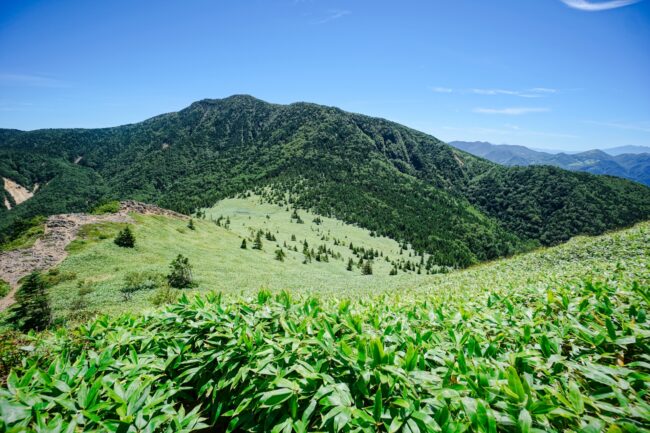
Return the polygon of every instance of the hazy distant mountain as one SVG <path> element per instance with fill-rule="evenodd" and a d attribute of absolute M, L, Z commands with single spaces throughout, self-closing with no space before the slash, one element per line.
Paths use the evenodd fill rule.
<path fill-rule="evenodd" d="M 625 146 L 621 146 L 602 149 L 598 149 L 610 155 L 615 156 L 622 154 L 633 154 L 650 153 L 650 146 L 627 145 Z M 571 155 L 581 153 L 581 151 L 569 150 L 556 149 L 540 148 L 530 147 L 529 149 L 540 152 L 544 153 L 555 154 L 563 153 Z"/>
<path fill-rule="evenodd" d="M 622 146 L 604 149 L 601 149 L 607 153 L 614 156 L 624 154 L 633 154 L 650 153 L 650 146 L 644 146 L 628 145 L 626 146 Z"/>
<path fill-rule="evenodd" d="M 595 174 L 605 174 L 630 179 L 650 186 L 650 148 L 642 146 L 625 146 L 603 150 L 591 150 L 572 154 L 566 153 L 552 153 L 533 150 L 523 146 L 513 145 L 496 145 L 486 142 L 469 142 L 456 141 L 448 143 L 456 148 L 500 164 L 511 166 L 546 165 L 551 165 L 574 171 L 583 171 Z M 644 149 L 647 153 L 634 153 Z M 627 153 L 619 153 L 624 150 Z"/>

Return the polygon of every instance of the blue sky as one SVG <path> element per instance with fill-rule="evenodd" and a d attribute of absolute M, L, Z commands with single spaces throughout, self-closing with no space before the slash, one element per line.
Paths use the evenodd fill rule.
<path fill-rule="evenodd" d="M 27 129 L 51 127 L 103 127 L 140 121 L 159 113 L 179 110 L 196 100 L 246 93 L 274 103 L 309 101 L 394 120 L 446 140 L 483 140 L 542 148 L 574 150 L 625 145 L 650 145 L 650 1 L 542 0 L 459 0 L 396 1 L 334 0 L 143 1 L 5 0 L 0 1 L 0 127 Z"/>

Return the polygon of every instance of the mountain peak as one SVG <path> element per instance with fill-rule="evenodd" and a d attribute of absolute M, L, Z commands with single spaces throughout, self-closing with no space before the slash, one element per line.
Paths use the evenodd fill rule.
<path fill-rule="evenodd" d="M 268 102 L 264 101 L 253 96 L 248 94 L 235 94 L 222 98 L 207 98 L 196 101 L 190 105 L 212 105 L 233 103 L 238 104 L 246 104 L 259 103 L 268 104 Z"/>

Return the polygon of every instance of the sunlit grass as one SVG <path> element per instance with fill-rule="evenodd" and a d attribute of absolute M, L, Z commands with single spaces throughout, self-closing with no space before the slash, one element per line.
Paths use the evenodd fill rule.
<path fill-rule="evenodd" d="M 391 239 L 370 236 L 369 231 L 321 216 L 322 224 L 313 224 L 314 215 L 304 211 L 298 212 L 305 224 L 292 223 L 291 212 L 274 205 L 261 203 L 254 198 L 224 200 L 206 212 L 206 219 L 195 219 L 196 230 L 189 230 L 186 221 L 159 216 L 134 215 L 135 249 L 119 248 L 111 240 L 122 225 L 116 224 L 89 226 L 84 230 L 84 238 L 70 245 L 70 256 L 59 266 L 61 272 L 77 275 L 75 279 L 57 285 L 49 291 L 57 317 L 69 317 L 72 303 L 77 295 L 79 281 L 89 282 L 93 292 L 87 296 L 88 310 L 106 313 L 137 311 L 151 307 L 152 292 L 144 291 L 135 293 L 130 301 L 124 301 L 120 293 L 126 273 L 139 271 L 167 273 L 170 262 L 179 254 L 187 256 L 193 266 L 197 288 L 186 291 L 196 293 L 215 290 L 234 297 L 251 293 L 263 288 L 275 291 L 287 289 L 297 293 L 355 298 L 384 293 L 399 294 L 443 292 L 452 297 L 462 297 L 475 290 L 496 290 L 505 287 L 542 287 L 555 280 L 559 284 L 587 277 L 607 275 L 616 272 L 636 273 L 639 278 L 647 278 L 648 268 L 649 223 L 642 223 L 632 228 L 598 237 L 579 237 L 563 245 L 475 266 L 469 269 L 444 274 L 430 275 L 400 272 L 397 276 L 389 276 L 391 265 L 382 258 L 375 259 L 373 275 L 366 276 L 355 266 L 352 272 L 346 270 L 347 260 L 353 256 L 348 243 L 378 250 L 391 259 L 409 259 L 410 250 L 400 253 L 400 245 Z M 341 259 L 303 264 L 302 242 L 306 239 L 311 247 L 323 244 L 342 255 Z M 251 249 L 251 230 L 272 231 L 277 240 L 273 242 L 264 240 L 262 251 Z M 230 219 L 229 228 L 219 227 L 212 220 L 221 217 Z M 281 247 L 287 255 L 283 263 L 275 259 L 275 250 Z M 240 249 L 243 237 L 248 238 L 248 249 Z M 334 238 L 341 240 L 341 245 L 334 245 Z M 299 252 L 292 251 L 294 245 Z"/>

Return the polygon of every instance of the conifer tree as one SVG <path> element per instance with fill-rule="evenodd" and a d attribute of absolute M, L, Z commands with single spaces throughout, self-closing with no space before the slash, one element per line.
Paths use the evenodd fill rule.
<path fill-rule="evenodd" d="M 122 230 L 120 231 L 114 240 L 114 243 L 119 246 L 125 248 L 133 248 L 135 244 L 135 237 L 131 230 L 129 226 L 127 226 Z"/>
<path fill-rule="evenodd" d="M 352 258 L 349 258 L 347 265 L 347 271 L 352 271 L 354 263 Z"/>
<path fill-rule="evenodd" d="M 21 330 L 25 332 L 32 330 L 40 331 L 46 328 L 50 325 L 52 318 L 51 310 L 46 291 L 47 289 L 46 284 L 39 272 L 33 272 L 25 279 L 16 295 L 17 307 L 11 321 L 18 325 Z"/>
<path fill-rule="evenodd" d="M 262 243 L 261 234 L 263 234 L 259 231 L 258 231 L 254 240 L 252 248 L 254 249 L 261 250 L 262 248 Z"/>
<path fill-rule="evenodd" d="M 247 243 L 245 238 L 242 240 L 241 247 L 239 248 L 243 249 L 247 249 Z"/>
<path fill-rule="evenodd" d="M 179 254 L 175 260 L 170 263 L 170 274 L 167 275 L 167 279 L 171 287 L 178 288 L 185 288 L 192 287 L 194 283 L 193 282 L 192 268 L 189 263 L 189 259 L 180 254 Z"/>
<path fill-rule="evenodd" d="M 370 260 L 366 261 L 362 268 L 362 274 L 365 275 L 372 275 L 373 271 L 372 266 L 372 264 Z"/>
<path fill-rule="evenodd" d="M 190 230 L 195 230 L 195 227 L 193 219 L 190 219 L 187 226 Z"/>

